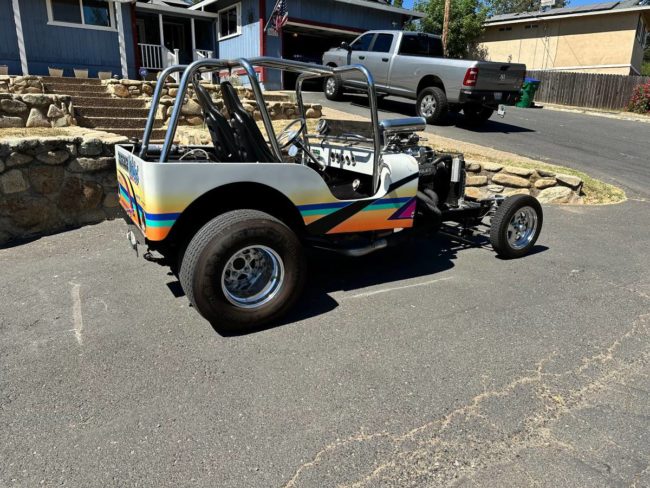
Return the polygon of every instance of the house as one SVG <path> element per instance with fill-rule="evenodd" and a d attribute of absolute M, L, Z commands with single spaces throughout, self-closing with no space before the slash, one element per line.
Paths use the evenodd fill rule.
<path fill-rule="evenodd" d="M 480 40 L 480 47 L 485 51 L 487 59 L 495 61 L 508 61 L 525 63 L 530 70 L 554 70 L 627 75 L 640 75 L 643 58 L 643 50 L 650 20 L 650 0 L 624 0 L 569 8 L 560 8 L 539 12 L 532 12 L 494 16 L 486 21 L 484 34 Z"/>
<path fill-rule="evenodd" d="M 277 56 L 311 62 L 320 62 L 324 51 L 369 29 L 398 28 L 421 13 L 389 5 L 383 0 L 286 0 L 288 22 L 280 32 L 264 28 L 276 5 L 275 0 L 204 0 L 194 5 L 184 0 L 0 0 L 0 65 L 7 65 L 10 74 L 47 75 L 49 67 L 64 68 L 64 76 L 72 76 L 72 68 L 88 68 L 90 77 L 95 77 L 99 71 L 108 71 L 124 77 L 137 78 L 143 68 L 152 74 L 173 63 L 187 63 L 203 57 L 232 58 L 262 56 Z M 259 72 L 260 79 L 269 89 L 292 85 L 292 79 L 282 79 L 279 73 Z"/>

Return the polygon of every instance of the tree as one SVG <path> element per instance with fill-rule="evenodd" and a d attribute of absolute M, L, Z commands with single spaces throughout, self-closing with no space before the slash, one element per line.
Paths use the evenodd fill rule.
<path fill-rule="evenodd" d="M 401 8 L 403 7 L 403 0 L 393 0 L 393 6 Z"/>
<path fill-rule="evenodd" d="M 469 56 L 474 53 L 479 38 L 483 30 L 483 23 L 486 19 L 487 9 L 479 0 L 452 0 L 451 7 L 451 16 L 447 49 L 449 57 L 460 58 Z M 429 0 L 418 2 L 414 8 L 427 14 L 421 20 L 416 29 L 426 33 L 442 34 L 443 24 L 445 0 Z"/>

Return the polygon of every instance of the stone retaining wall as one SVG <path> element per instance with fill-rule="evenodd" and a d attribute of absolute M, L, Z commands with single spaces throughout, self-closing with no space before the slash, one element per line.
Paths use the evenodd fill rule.
<path fill-rule="evenodd" d="M 582 194 L 583 180 L 579 177 L 552 172 L 539 169 L 527 169 L 484 162 L 473 162 L 467 159 L 466 164 L 467 173 L 466 194 L 470 198 L 481 199 L 497 194 L 506 196 L 518 194 L 534 195 L 542 203 L 583 203 Z"/>
<path fill-rule="evenodd" d="M 73 114 L 74 112 L 70 96 L 62 95 L 26 94 L 22 95 L 8 94 L 0 94 L 0 128 L 41 127 L 67 127 L 76 124 Z"/>
<path fill-rule="evenodd" d="M 98 222 L 119 215 L 114 157 L 114 144 L 126 141 L 121 136 L 72 127 L 70 135 L 45 138 L 30 138 L 0 141 L 0 244 L 15 238 L 21 238 L 59 231 L 69 227 Z"/>
<path fill-rule="evenodd" d="M 0 93 L 29 94 L 44 93 L 44 88 L 41 77 L 35 76 L 16 76 L 0 75 Z"/>

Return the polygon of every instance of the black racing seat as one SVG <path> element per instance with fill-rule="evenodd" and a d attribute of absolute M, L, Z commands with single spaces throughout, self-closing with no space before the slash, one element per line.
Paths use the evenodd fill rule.
<path fill-rule="evenodd" d="M 254 119 L 244 108 L 234 88 L 230 82 L 222 82 L 221 86 L 224 103 L 229 113 L 236 143 L 239 149 L 239 153 L 242 162 L 279 162 L 270 149 Z"/>
<path fill-rule="evenodd" d="M 234 138 L 233 131 L 225 117 L 220 112 L 213 102 L 206 89 L 202 86 L 198 80 L 193 80 L 193 86 L 204 115 L 204 118 L 212 140 L 216 157 L 220 162 L 234 162 L 239 160 L 239 153 L 237 145 Z"/>

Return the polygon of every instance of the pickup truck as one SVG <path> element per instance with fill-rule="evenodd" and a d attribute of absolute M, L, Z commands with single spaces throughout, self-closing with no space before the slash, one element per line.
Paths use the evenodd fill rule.
<path fill-rule="evenodd" d="M 339 48 L 330 49 L 323 55 L 323 65 L 337 67 L 353 64 L 360 64 L 366 67 L 373 75 L 377 91 L 380 95 L 394 95 L 416 100 L 416 114 L 425 118 L 429 124 L 441 123 L 449 111 L 458 112 L 462 111 L 469 122 L 479 124 L 488 120 L 498 107 L 503 114 L 505 105 L 515 105 L 527 69 L 524 64 L 502 63 L 444 58 L 441 36 L 412 32 L 383 30 L 365 32 L 350 44 L 343 42 Z M 333 76 L 324 81 L 324 93 L 329 100 L 338 100 L 344 92 L 363 88 L 363 81 L 358 77 Z"/>

